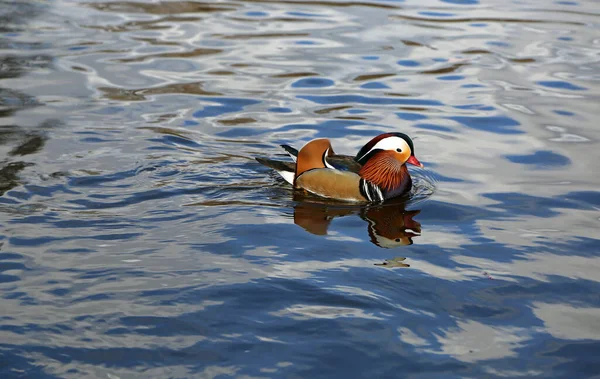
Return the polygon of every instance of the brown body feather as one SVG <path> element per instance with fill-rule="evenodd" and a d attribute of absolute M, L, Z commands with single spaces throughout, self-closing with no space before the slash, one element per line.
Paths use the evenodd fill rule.
<path fill-rule="evenodd" d="M 323 197 L 339 199 L 350 201 L 362 202 L 366 200 L 359 190 L 360 176 L 354 173 L 325 168 L 307 170 L 296 178 L 296 187 L 304 189 L 312 193 Z"/>
<path fill-rule="evenodd" d="M 359 191 L 360 176 L 355 173 L 326 168 L 325 157 L 334 154 L 330 141 L 327 139 L 315 139 L 306 144 L 298 153 L 294 185 L 295 187 L 304 189 L 314 194 L 324 197 L 342 199 L 349 201 L 364 201 L 366 200 Z"/>

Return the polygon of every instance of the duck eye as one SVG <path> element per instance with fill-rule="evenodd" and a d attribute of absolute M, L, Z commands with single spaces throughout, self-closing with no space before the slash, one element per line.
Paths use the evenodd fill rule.
<path fill-rule="evenodd" d="M 402 149 L 398 148 L 395 150 L 399 153 L 402 153 Z"/>

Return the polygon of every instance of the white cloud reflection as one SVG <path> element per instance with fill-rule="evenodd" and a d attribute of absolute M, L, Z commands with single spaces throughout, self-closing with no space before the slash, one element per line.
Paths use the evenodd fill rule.
<path fill-rule="evenodd" d="M 584 307 L 577 307 L 566 304 L 552 304 L 540 302 L 534 302 L 532 306 L 534 314 L 543 321 L 547 332 L 556 338 L 570 340 L 585 340 L 587 339 L 600 340 L 600 308 Z"/>
<path fill-rule="evenodd" d="M 332 319 L 349 317 L 350 318 L 357 318 L 377 320 L 383 320 L 383 318 L 374 315 L 374 314 L 358 308 L 327 306 L 323 306 L 298 304 L 270 314 L 281 317 L 288 317 L 297 320 L 322 319 Z"/>
<path fill-rule="evenodd" d="M 600 278 L 597 273 L 600 272 L 600 257 L 589 257 L 569 255 L 567 256 L 541 252 L 537 253 L 522 254 L 518 259 L 507 262 L 498 261 L 490 259 L 466 256 L 454 256 L 453 260 L 461 264 L 477 268 L 476 272 L 486 271 L 496 279 L 508 281 L 518 282 L 520 277 L 527 278 L 544 282 L 550 282 L 549 276 L 560 276 L 572 279 L 581 279 L 600 282 Z"/>
<path fill-rule="evenodd" d="M 461 361 L 471 363 L 517 356 L 515 349 L 524 346 L 531 337 L 531 329 L 501 326 L 492 326 L 471 320 L 458 320 L 456 326 L 434 335 L 436 342 L 440 347 L 434 347 L 432 343 L 418 336 L 406 328 L 398 328 L 399 336 L 401 341 L 415 347 L 417 351 L 425 353 L 447 355 Z"/>

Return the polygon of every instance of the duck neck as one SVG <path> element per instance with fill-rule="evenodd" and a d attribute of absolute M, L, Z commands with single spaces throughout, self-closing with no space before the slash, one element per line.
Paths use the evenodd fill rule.
<path fill-rule="evenodd" d="M 382 192 L 384 199 L 392 198 L 403 194 L 410 190 L 412 185 L 411 177 L 405 164 L 400 164 L 394 157 L 383 155 L 378 155 L 367 161 L 358 174 L 364 179 L 377 186 Z"/>

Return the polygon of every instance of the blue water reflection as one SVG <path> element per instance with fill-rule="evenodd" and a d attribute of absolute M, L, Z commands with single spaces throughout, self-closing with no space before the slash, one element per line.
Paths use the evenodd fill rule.
<path fill-rule="evenodd" d="M 297 81 L 292 84 L 292 87 L 298 88 L 302 88 L 327 87 L 332 86 L 335 84 L 332 80 L 324 78 L 305 78 Z"/>
<path fill-rule="evenodd" d="M 202 101 L 218 103 L 221 105 L 213 106 L 206 106 L 199 110 L 193 113 L 193 116 L 197 118 L 211 117 L 234 112 L 238 112 L 242 110 L 247 106 L 261 103 L 256 100 L 236 98 L 228 98 L 224 99 L 218 98 L 203 98 Z"/>
<path fill-rule="evenodd" d="M 564 89 L 573 91 L 577 91 L 586 90 L 586 88 L 568 82 L 562 81 L 558 81 L 554 80 L 556 81 L 542 81 L 536 82 L 539 84 L 545 87 L 560 89 Z"/>
<path fill-rule="evenodd" d="M 347 103 L 370 104 L 391 105 L 389 104 L 404 105 L 437 106 L 441 106 L 443 104 L 436 100 L 420 99 L 392 98 L 386 97 L 376 97 L 376 98 L 359 95 L 344 95 L 318 96 L 302 95 L 296 97 L 307 100 L 320 104 L 334 104 Z"/>
<path fill-rule="evenodd" d="M 467 127 L 475 129 L 487 131 L 500 134 L 517 134 L 524 133 L 520 130 L 514 128 L 520 126 L 519 122 L 508 117 L 504 116 L 485 116 L 481 117 L 471 116 L 455 116 L 449 118 Z"/>
<path fill-rule="evenodd" d="M 595 353 L 600 347 L 599 177 L 594 170 L 600 137 L 597 126 L 596 37 L 597 10 L 591 2 L 557 1 L 536 4 L 447 0 L 419 3 L 402 1 L 326 2 L 45 2 L 26 0 L 2 2 L 0 76 L 0 226 L 0 286 L 1 378 L 281 378 L 431 378 L 594 377 L 600 370 Z M 337 153 L 353 155 L 375 134 L 399 130 L 412 136 L 424 169 L 409 167 L 415 185 L 409 196 L 384 204 L 359 205 L 325 201 L 294 190 L 275 173 L 254 161 L 258 155 L 290 159 L 279 144 L 299 146 L 316 137 L 330 138 Z"/>
<path fill-rule="evenodd" d="M 511 155 L 506 157 L 512 162 L 527 165 L 535 165 L 535 168 L 540 169 L 547 167 L 560 166 L 564 166 L 570 164 L 571 162 L 568 157 L 549 151 L 537 151 L 533 154 L 529 155 Z"/>

